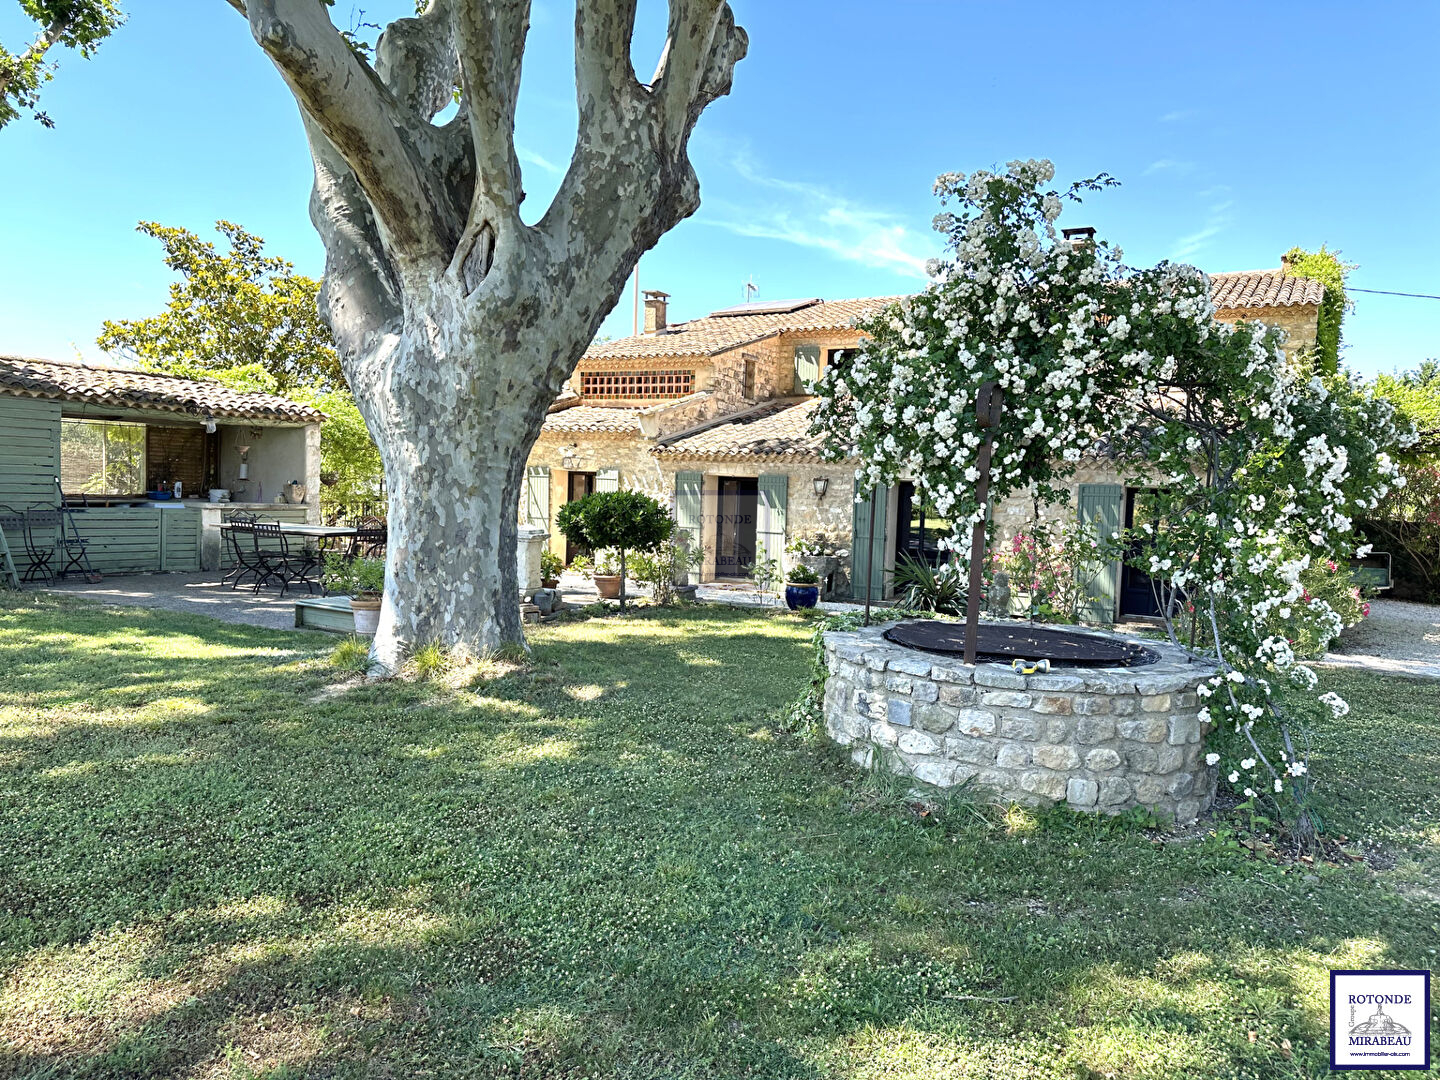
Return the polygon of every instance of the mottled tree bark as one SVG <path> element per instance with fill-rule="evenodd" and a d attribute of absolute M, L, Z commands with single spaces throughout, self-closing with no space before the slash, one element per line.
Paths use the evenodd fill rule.
<path fill-rule="evenodd" d="M 412 647 L 433 641 L 478 653 L 521 639 L 516 571 L 517 507 L 524 464 L 549 405 L 620 294 L 640 255 L 699 205 L 698 185 L 687 155 L 688 138 L 705 105 L 728 92 L 734 64 L 745 54 L 746 39 L 723 0 L 670 0 L 668 43 L 651 85 L 640 84 L 629 61 L 636 0 L 578 0 L 575 29 L 579 131 L 571 163 L 552 205 L 533 227 L 520 221 L 521 174 L 512 138 L 529 0 L 433 0 L 423 14 L 391 23 L 379 40 L 374 67 L 351 50 L 318 0 L 226 0 L 244 15 L 300 104 L 315 164 L 311 215 L 328 253 L 321 303 L 353 392 L 382 453 L 390 499 L 386 595 L 373 655 L 380 667 L 392 672 Z M 432 121 L 459 87 L 460 113 L 441 127 Z"/>

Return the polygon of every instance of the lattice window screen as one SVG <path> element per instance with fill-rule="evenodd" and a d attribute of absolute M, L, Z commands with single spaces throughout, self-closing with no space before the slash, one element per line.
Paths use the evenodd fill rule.
<path fill-rule="evenodd" d="M 622 372 L 586 371 L 581 373 L 581 394 L 586 397 L 619 400 L 651 400 L 683 397 L 692 392 L 694 372 L 690 370 L 659 370 Z"/>

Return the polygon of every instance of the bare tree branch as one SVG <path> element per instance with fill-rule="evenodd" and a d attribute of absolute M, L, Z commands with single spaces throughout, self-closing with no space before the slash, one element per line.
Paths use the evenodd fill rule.
<path fill-rule="evenodd" d="M 404 109 L 368 64 L 352 50 L 317 0 L 248 0 L 244 5 L 254 37 L 274 62 L 307 115 L 312 118 L 352 170 L 367 195 L 379 225 L 396 251 L 410 258 L 448 260 L 453 235 L 447 236 L 444 210 L 414 149 L 403 136 Z"/>
<path fill-rule="evenodd" d="M 736 24 L 731 9 L 724 0 L 670 0 L 669 29 L 665 49 L 653 82 L 666 139 L 681 150 L 700 114 L 707 105 L 730 90 L 734 66 L 746 53 L 748 38 Z"/>
<path fill-rule="evenodd" d="M 612 118 L 644 91 L 634 73 L 630 55 L 638 0 L 578 0 L 575 23 L 575 55 L 577 99 L 581 127 L 586 128 Z"/>
<path fill-rule="evenodd" d="M 454 6 L 454 32 L 461 73 L 462 95 L 467 104 L 477 173 L 477 202 L 487 203 L 472 210 L 469 226 L 474 229 L 495 210 L 517 212 L 521 195 L 519 166 L 514 147 L 514 125 L 525 39 L 529 28 L 530 0 L 463 0 Z"/>
<path fill-rule="evenodd" d="M 315 169 L 315 180 L 310 203 L 310 216 L 317 231 L 326 238 L 326 266 L 319 302 L 349 377 L 355 379 L 354 359 L 369 352 L 375 335 L 391 330 L 398 332 L 402 311 L 399 284 L 386 256 L 367 200 L 347 163 L 343 160 L 313 119 L 304 119 Z"/>

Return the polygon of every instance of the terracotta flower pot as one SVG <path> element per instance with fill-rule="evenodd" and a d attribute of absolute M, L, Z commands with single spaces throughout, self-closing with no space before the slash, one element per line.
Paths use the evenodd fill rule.
<path fill-rule="evenodd" d="M 594 574 L 593 579 L 600 597 L 606 599 L 618 599 L 622 593 L 623 580 L 620 574 L 609 575 Z"/>
<path fill-rule="evenodd" d="M 382 603 L 382 599 L 377 596 L 351 597 L 351 608 L 354 618 L 356 635 L 373 636 L 377 631 Z"/>

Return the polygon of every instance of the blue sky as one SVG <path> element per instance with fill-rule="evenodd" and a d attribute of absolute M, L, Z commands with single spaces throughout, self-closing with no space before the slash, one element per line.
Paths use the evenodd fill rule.
<path fill-rule="evenodd" d="M 930 184 L 938 172 L 992 166 L 1014 157 L 1051 156 L 1062 179 L 1109 171 L 1124 184 L 1069 210 L 1061 224 L 1094 224 L 1138 266 L 1177 257 L 1213 271 L 1273 267 L 1288 246 L 1328 244 L 1359 265 L 1352 286 L 1440 294 L 1440 133 L 1432 51 L 1440 28 L 1440 5 L 1425 3 L 1014 3 L 949 0 L 734 0 L 752 44 L 729 96 L 707 110 L 691 145 L 705 204 L 641 261 L 642 286 L 670 291 L 673 320 L 739 302 L 750 277 L 763 297 L 884 295 L 918 288 L 923 260 L 937 251 Z M 224 0 L 130 0 L 131 22 L 89 63 L 67 55 L 43 102 L 57 129 L 17 121 L 0 134 L 0 352 L 104 359 L 93 343 L 103 319 L 146 316 L 162 307 L 169 279 L 156 244 L 133 231 L 141 218 L 203 230 L 219 217 L 243 224 L 308 273 L 319 274 L 323 255 L 306 216 L 310 169 L 290 95 Z M 572 2 L 536 0 L 517 127 L 531 219 L 540 216 L 569 157 L 575 128 L 571 55 Z M 1440 301 L 1360 295 L 1346 329 L 1348 362 L 1365 373 L 1407 367 L 1440 353 Z M 663 36 L 663 3 L 642 0 L 635 66 L 648 79 Z M 27 29 L 10 2 L 2 5 L 0 39 L 13 46 Z M 612 336 L 630 332 L 628 295 L 603 327 Z M 402 12 L 403 0 L 367 2 L 367 21 Z M 339 0 L 335 21 L 348 24 L 353 10 Z"/>

